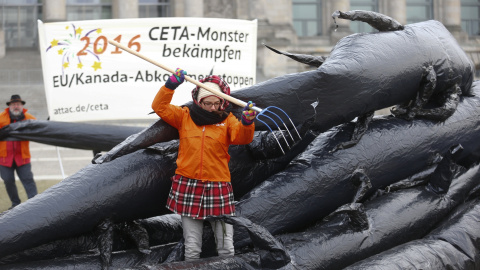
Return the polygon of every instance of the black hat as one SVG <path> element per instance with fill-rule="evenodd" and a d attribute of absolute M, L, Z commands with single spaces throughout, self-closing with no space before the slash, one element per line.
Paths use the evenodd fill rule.
<path fill-rule="evenodd" d="M 20 95 L 12 95 L 10 101 L 5 103 L 7 104 L 8 107 L 10 105 L 10 103 L 15 102 L 21 102 L 24 106 L 26 102 L 21 99 Z"/>

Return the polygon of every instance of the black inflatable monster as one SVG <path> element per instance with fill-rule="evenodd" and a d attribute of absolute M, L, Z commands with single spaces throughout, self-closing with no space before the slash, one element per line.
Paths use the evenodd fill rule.
<path fill-rule="evenodd" d="M 263 178 L 282 170 L 257 189 L 244 197 L 238 208 L 238 214 L 263 225 L 273 233 L 299 229 L 323 217 L 344 203 L 363 198 L 348 179 L 359 180 L 367 188 L 370 184 L 377 188 L 424 169 L 431 154 L 444 151 L 453 144 L 460 143 L 467 149 L 475 149 L 478 142 L 479 97 L 470 98 L 474 68 L 455 40 L 441 23 L 434 21 L 422 22 L 401 27 L 381 14 L 365 12 L 339 13 L 337 17 L 352 19 L 361 18 L 379 29 L 379 33 L 351 35 L 339 41 L 329 56 L 316 70 L 281 76 L 231 94 L 243 100 L 252 100 L 260 107 L 275 105 L 285 110 L 296 124 L 303 124 L 308 120 L 314 120 L 309 127 L 316 134 L 359 117 L 355 131 L 350 124 L 328 132 L 284 171 L 283 167 L 299 152 L 287 152 L 288 157 L 280 158 L 281 164 L 264 162 L 259 152 L 254 154 L 256 146 L 250 149 L 234 149 L 245 163 L 237 168 L 249 168 L 251 164 L 262 164 L 257 171 Z M 157 143 L 178 138 L 178 133 L 160 119 L 152 126 L 130 137 L 87 167 L 65 181 L 0 217 L 0 257 L 59 238 L 88 232 L 105 218 L 122 221 L 162 214 L 169 187 L 168 179 L 173 173 L 175 142 L 168 143 L 160 153 L 146 148 Z M 394 114 L 400 118 L 412 119 L 418 116 L 434 119 L 408 122 L 401 119 L 383 119 L 375 123 L 358 146 L 335 154 L 328 153 L 340 142 L 339 148 L 351 147 L 361 136 L 374 111 L 397 104 Z M 323 178 L 321 172 L 328 162 L 332 162 L 327 177 Z M 270 198 L 283 198 L 273 203 L 263 204 Z M 311 59 L 314 57 L 289 55 L 293 58 Z M 381 160 L 382 154 L 390 152 L 387 160 Z M 240 114 L 241 108 L 232 108 L 234 114 Z M 328 190 L 336 197 L 328 200 Z M 274 209 L 282 207 L 284 212 L 279 213 Z M 263 208 L 256 211 L 248 205 Z M 455 114 L 458 99 L 462 100 Z M 383 19 L 380 24 L 375 24 L 376 19 Z M 302 212 L 297 209 L 307 209 L 311 212 Z M 258 123 L 258 130 L 266 129 Z M 277 225 L 270 221 L 282 220 Z"/>

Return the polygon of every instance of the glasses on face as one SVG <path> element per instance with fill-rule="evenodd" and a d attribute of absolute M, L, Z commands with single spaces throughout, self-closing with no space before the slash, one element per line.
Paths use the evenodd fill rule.
<path fill-rule="evenodd" d="M 221 102 L 214 102 L 216 103 L 208 102 L 202 102 L 203 105 L 207 107 L 211 107 L 212 105 L 216 107 L 219 107 L 221 104 Z"/>

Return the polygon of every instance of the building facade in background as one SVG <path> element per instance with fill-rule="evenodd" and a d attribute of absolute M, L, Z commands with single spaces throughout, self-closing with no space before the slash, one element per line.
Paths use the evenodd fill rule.
<path fill-rule="evenodd" d="M 480 0 L 177 0 L 173 1 L 169 0 L 0 0 L 0 60 L 13 51 L 38 51 L 37 19 L 47 22 L 121 18 L 172 17 L 201 17 L 258 20 L 257 82 L 288 73 L 304 71 L 307 67 L 267 50 L 262 44 L 266 44 L 281 50 L 297 53 L 327 56 L 332 48 L 341 37 L 357 32 L 375 32 L 366 23 L 338 20 L 338 29 L 334 32 L 334 24 L 331 15 L 335 10 L 345 11 L 358 9 L 376 11 L 390 16 L 403 24 L 433 19 L 440 21 L 448 28 L 471 58 L 478 70 L 480 66 Z M 8 67 L 0 66 L 0 72 Z"/>

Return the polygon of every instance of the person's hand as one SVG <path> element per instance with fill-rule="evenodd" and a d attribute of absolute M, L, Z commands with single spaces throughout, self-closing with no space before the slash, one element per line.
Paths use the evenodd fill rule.
<path fill-rule="evenodd" d="M 251 101 L 249 101 L 245 107 L 242 113 L 242 122 L 244 125 L 248 125 L 252 124 L 257 114 L 257 111 L 252 110 L 252 107 L 256 106 L 254 105 L 256 104 Z"/>
<path fill-rule="evenodd" d="M 185 79 L 185 75 L 187 75 L 187 73 L 186 71 L 179 68 L 178 67 L 175 71 L 169 78 L 165 84 L 166 87 L 172 90 L 175 90 L 179 85 L 183 83 Z"/>

